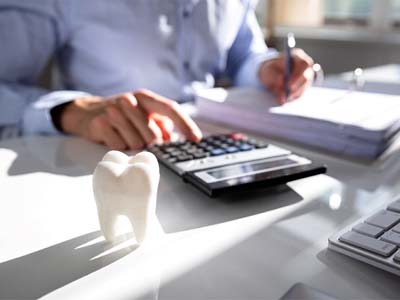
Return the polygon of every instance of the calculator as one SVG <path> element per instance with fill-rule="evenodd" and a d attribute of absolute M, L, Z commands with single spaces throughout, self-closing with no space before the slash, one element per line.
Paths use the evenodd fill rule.
<path fill-rule="evenodd" d="M 199 142 L 180 141 L 154 145 L 147 150 L 156 155 L 159 161 L 178 175 L 182 177 L 184 181 L 190 183 L 210 196 L 216 196 L 220 194 L 241 190 L 265 187 L 286 183 L 290 181 L 327 172 L 325 166 L 315 164 L 309 159 L 293 153 L 289 150 L 248 137 L 241 133 L 211 135 L 204 138 Z"/>

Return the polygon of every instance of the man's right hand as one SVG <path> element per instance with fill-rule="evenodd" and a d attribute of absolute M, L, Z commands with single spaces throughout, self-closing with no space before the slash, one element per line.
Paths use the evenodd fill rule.
<path fill-rule="evenodd" d="M 182 111 L 178 103 L 147 90 L 140 90 L 135 92 L 123 94 L 107 98 L 95 97 L 82 98 L 77 99 L 66 105 L 61 114 L 60 119 L 61 129 L 66 133 L 77 135 L 96 142 L 102 143 L 112 149 L 120 150 L 129 149 L 140 149 L 144 147 L 155 143 L 169 140 L 172 129 L 170 125 L 173 124 L 184 134 L 186 138 L 192 141 L 199 141 L 202 137 L 200 129 L 188 115 Z"/>

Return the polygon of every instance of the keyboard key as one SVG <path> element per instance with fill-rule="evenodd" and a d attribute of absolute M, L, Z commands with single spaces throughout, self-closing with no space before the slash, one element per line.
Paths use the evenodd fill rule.
<path fill-rule="evenodd" d="M 389 210 L 400 213 L 400 200 L 398 200 L 390 204 L 387 208 Z"/>
<path fill-rule="evenodd" d="M 211 156 L 217 156 L 222 155 L 226 153 L 223 149 L 219 148 L 217 148 L 210 151 L 210 153 Z"/>
<path fill-rule="evenodd" d="M 380 239 L 386 242 L 388 242 L 395 245 L 400 246 L 400 234 L 392 231 L 388 231 L 383 234 Z"/>
<path fill-rule="evenodd" d="M 365 220 L 365 222 L 382 228 L 387 229 L 394 225 L 395 224 L 400 220 L 400 214 L 385 210 L 382 210 Z"/>
<path fill-rule="evenodd" d="M 371 252 L 385 257 L 389 257 L 397 248 L 397 247 L 389 243 L 366 236 L 353 231 L 349 231 L 341 236 L 339 239 L 340 241 L 351 245 Z"/>
<path fill-rule="evenodd" d="M 391 230 L 395 232 L 400 233 L 400 223 L 398 224 L 391 229 Z"/>
<path fill-rule="evenodd" d="M 393 257 L 393 260 L 396 262 L 400 263 L 400 250 L 398 251 L 397 251 Z"/>
<path fill-rule="evenodd" d="M 378 227 L 365 223 L 359 223 L 361 224 L 357 224 L 354 228 L 353 226 L 352 230 L 362 234 L 370 236 L 375 238 L 382 234 L 383 230 L 382 228 Z"/>

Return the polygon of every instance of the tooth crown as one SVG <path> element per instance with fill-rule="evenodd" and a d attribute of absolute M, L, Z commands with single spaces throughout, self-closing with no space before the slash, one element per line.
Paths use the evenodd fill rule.
<path fill-rule="evenodd" d="M 142 152 L 132 157 L 129 157 L 123 153 L 118 151 L 109 151 L 103 158 L 96 168 L 93 175 L 93 189 L 98 211 L 99 221 L 102 232 L 105 238 L 109 241 L 114 241 L 116 237 L 115 227 L 118 215 L 124 215 L 130 220 L 137 242 L 141 243 L 148 237 L 151 230 L 157 220 L 155 215 L 157 192 L 159 180 L 159 168 L 157 160 L 154 155 L 148 152 Z"/>

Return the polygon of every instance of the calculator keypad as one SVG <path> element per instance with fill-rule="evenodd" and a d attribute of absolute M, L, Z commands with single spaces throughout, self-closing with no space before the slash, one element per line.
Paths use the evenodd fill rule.
<path fill-rule="evenodd" d="M 187 161 L 195 159 L 200 159 L 213 156 L 218 156 L 257 149 L 267 148 L 269 144 L 252 139 L 247 138 L 244 134 L 238 133 L 231 133 L 233 134 L 219 135 L 212 135 L 203 139 L 198 143 L 186 141 L 187 142 L 173 142 L 165 144 L 152 146 L 148 149 L 155 154 L 159 159 L 164 160 L 170 163 L 175 163 Z"/>

